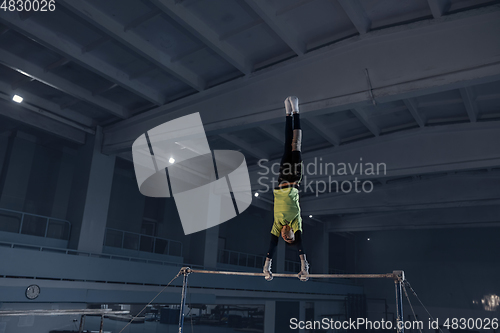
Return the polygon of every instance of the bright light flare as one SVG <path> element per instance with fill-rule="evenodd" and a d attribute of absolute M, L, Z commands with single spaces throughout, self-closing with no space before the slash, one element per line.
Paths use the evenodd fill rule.
<path fill-rule="evenodd" d="M 14 95 L 12 99 L 14 102 L 20 103 L 24 100 L 23 99 L 22 97 L 18 95 Z"/>

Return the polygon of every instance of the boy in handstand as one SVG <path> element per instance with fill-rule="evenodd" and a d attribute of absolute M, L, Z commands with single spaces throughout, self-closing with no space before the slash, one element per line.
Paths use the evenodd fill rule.
<path fill-rule="evenodd" d="M 263 270 L 266 280 L 271 281 L 273 278 L 271 270 L 272 258 L 278 243 L 280 235 L 287 243 L 295 245 L 298 249 L 299 257 L 301 261 L 301 270 L 298 274 L 298 278 L 302 281 L 307 281 L 309 278 L 309 265 L 306 259 L 302 244 L 302 219 L 300 214 L 299 193 L 298 189 L 302 176 L 302 166 L 301 148 L 302 134 L 299 115 L 298 98 L 294 96 L 289 96 L 285 101 L 286 118 L 285 135 L 285 147 L 280 166 L 280 171 L 278 179 L 278 186 L 273 190 L 274 196 L 274 222 L 272 227 L 270 244 Z"/>

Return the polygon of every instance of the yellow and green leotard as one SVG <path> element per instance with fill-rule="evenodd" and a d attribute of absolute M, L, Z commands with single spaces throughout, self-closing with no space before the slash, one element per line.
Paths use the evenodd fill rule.
<path fill-rule="evenodd" d="M 293 232 L 302 231 L 302 219 L 300 213 L 301 211 L 299 201 L 299 192 L 297 188 L 290 186 L 292 187 L 279 188 L 273 189 L 274 197 L 274 222 L 270 233 L 278 237 L 279 237 L 283 226 L 288 225 L 292 228 Z"/>

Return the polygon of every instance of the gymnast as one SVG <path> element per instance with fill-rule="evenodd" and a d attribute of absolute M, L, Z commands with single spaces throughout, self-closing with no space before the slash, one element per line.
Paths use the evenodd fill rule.
<path fill-rule="evenodd" d="M 284 101 L 286 113 L 285 140 L 285 147 L 280 166 L 280 171 L 278 179 L 278 186 L 273 190 L 274 196 L 274 222 L 271 231 L 271 239 L 264 266 L 263 271 L 266 281 L 271 281 L 273 277 L 271 270 L 272 258 L 278 243 L 280 234 L 286 243 L 295 245 L 298 250 L 299 257 L 301 261 L 301 269 L 297 277 L 302 281 L 307 281 L 309 278 L 309 265 L 306 259 L 302 244 L 302 219 L 300 214 L 299 193 L 298 189 L 302 176 L 302 170 L 303 166 L 301 154 L 301 144 L 302 134 L 299 115 L 298 98 L 294 96 L 289 96 Z"/>

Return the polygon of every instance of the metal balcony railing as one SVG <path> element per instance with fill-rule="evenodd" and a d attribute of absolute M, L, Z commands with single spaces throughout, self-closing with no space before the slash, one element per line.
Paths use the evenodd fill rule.
<path fill-rule="evenodd" d="M 45 216 L 7 209 L 0 208 L 0 231 L 49 238 L 64 240 L 69 240 L 71 225 L 70 221 Z"/>
<path fill-rule="evenodd" d="M 265 260 L 265 256 L 261 256 L 257 255 L 240 252 L 228 250 L 220 249 L 218 255 L 218 262 L 224 264 L 234 265 L 248 267 L 258 268 L 262 268 Z"/>
<path fill-rule="evenodd" d="M 337 269 L 333 268 L 329 268 L 329 274 L 346 274 L 348 273 L 344 270 Z"/>
<path fill-rule="evenodd" d="M 220 249 L 218 255 L 218 263 L 240 266 L 247 267 L 258 268 L 262 268 L 264 264 L 265 260 L 265 256 L 261 256 L 257 255 L 240 252 L 230 250 Z M 300 262 L 285 260 L 285 272 L 299 272 L 301 267 Z"/>
<path fill-rule="evenodd" d="M 295 273 L 296 272 L 298 273 L 301 269 L 301 263 L 296 261 L 285 260 L 285 271 L 287 272 L 291 272 Z"/>
<path fill-rule="evenodd" d="M 146 252 L 160 254 L 182 257 L 182 252 L 183 250 L 181 242 L 143 234 L 124 231 L 107 227 L 104 240 L 104 246 L 119 248 L 136 251 Z"/>
<path fill-rule="evenodd" d="M 168 261 L 163 261 L 151 259 L 110 254 L 96 253 L 63 248 L 58 248 L 28 244 L 22 244 L 7 242 L 0 241 L 0 248 L 9 248 L 16 249 L 31 250 L 39 252 L 46 252 L 88 257 L 106 259 L 126 261 L 152 264 L 170 266 L 180 267 L 184 266 L 195 267 L 201 269 L 206 268 L 203 266 L 185 263 L 174 262 Z"/>

